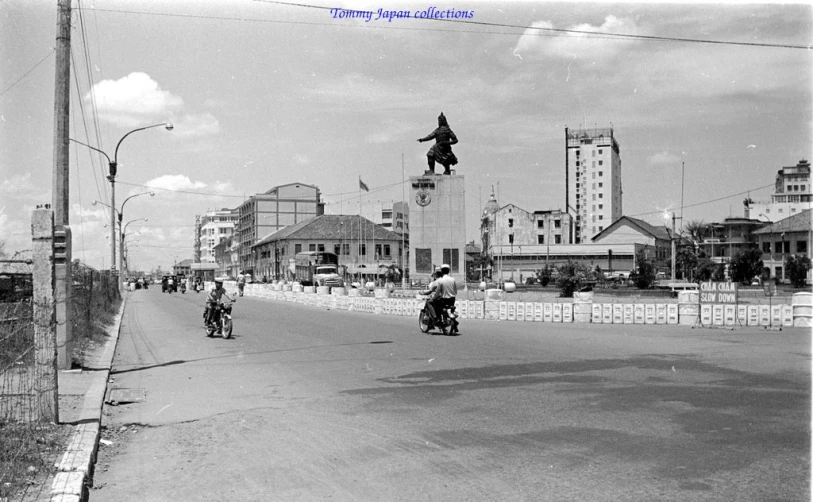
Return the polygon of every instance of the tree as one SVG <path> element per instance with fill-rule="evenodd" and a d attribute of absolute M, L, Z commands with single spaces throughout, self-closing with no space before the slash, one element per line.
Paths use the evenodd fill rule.
<path fill-rule="evenodd" d="M 637 266 L 635 278 L 634 278 L 637 289 L 647 289 L 653 285 L 656 279 L 655 265 L 652 260 L 647 259 L 644 249 L 640 249 L 636 254 L 636 260 Z"/>
<path fill-rule="evenodd" d="M 713 262 L 710 258 L 704 257 L 699 259 L 695 276 L 695 280 L 698 282 L 713 281 L 720 281 L 724 280 L 725 274 L 724 265 Z"/>
<path fill-rule="evenodd" d="M 536 273 L 537 278 L 542 286 L 545 287 L 550 283 L 552 276 L 553 269 L 546 264 L 544 268 L 538 270 Z"/>
<path fill-rule="evenodd" d="M 738 282 L 744 284 L 750 284 L 753 278 L 760 275 L 763 269 L 763 262 L 761 258 L 762 252 L 757 248 L 749 248 L 736 254 L 732 259 L 729 268 L 729 272 L 732 282 Z"/>
<path fill-rule="evenodd" d="M 703 236 L 706 234 L 707 224 L 701 220 L 690 220 L 683 226 L 684 230 L 688 235 L 688 237 L 696 248 L 697 248 L 700 242 L 702 242 Z"/>
<path fill-rule="evenodd" d="M 806 256 L 798 256 L 792 255 L 786 259 L 785 266 L 792 285 L 797 288 L 805 287 L 808 272 L 811 268 L 811 260 Z"/>
<path fill-rule="evenodd" d="M 682 274 L 682 278 L 689 281 L 693 280 L 699 261 L 698 253 L 695 252 L 695 249 L 689 246 L 682 246 L 677 250 L 676 257 L 676 267 Z"/>
<path fill-rule="evenodd" d="M 560 291 L 560 297 L 567 298 L 572 297 L 574 292 L 582 288 L 586 282 L 593 280 L 593 272 L 586 266 L 570 260 L 567 263 L 560 265 L 557 269 L 559 275 L 556 281 L 556 284 Z"/>

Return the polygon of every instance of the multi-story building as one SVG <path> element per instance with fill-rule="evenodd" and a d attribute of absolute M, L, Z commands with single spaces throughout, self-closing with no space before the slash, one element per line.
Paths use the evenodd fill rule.
<path fill-rule="evenodd" d="M 810 257 L 813 244 L 813 211 L 807 209 L 763 227 L 753 233 L 757 239 L 757 244 L 762 251 L 762 258 L 765 268 L 769 270 L 769 275 L 776 278 L 782 282 L 787 282 L 789 277 L 786 265 L 786 259 L 793 255 Z M 813 270 L 809 270 L 807 277 L 808 284 L 813 284 Z"/>
<path fill-rule="evenodd" d="M 237 208 L 239 215 L 235 233 L 239 247 L 239 269 L 255 276 L 255 256 L 252 252 L 252 246 L 260 240 L 273 233 L 286 227 L 323 214 L 324 210 L 324 204 L 321 200 L 321 193 L 318 187 L 302 183 L 292 183 L 272 188 L 266 192 L 252 196 Z"/>
<path fill-rule="evenodd" d="M 484 254 L 489 258 L 497 272 L 490 275 L 495 279 L 513 277 L 516 281 L 521 274 L 527 277 L 548 263 L 553 247 L 553 254 L 558 256 L 557 249 L 571 243 L 570 236 L 571 216 L 566 212 L 559 210 L 536 211 L 532 213 L 510 203 L 500 208 L 493 192 L 484 208 L 481 219 L 481 237 Z"/>
<path fill-rule="evenodd" d="M 199 226 L 199 246 L 200 254 L 198 262 L 205 263 L 216 263 L 216 257 L 215 248 L 219 243 L 233 235 L 235 226 L 239 213 L 235 210 L 224 208 L 218 210 L 211 210 L 198 218 Z"/>
<path fill-rule="evenodd" d="M 566 146 L 566 188 L 565 192 L 566 212 L 574 216 L 571 239 L 572 243 L 588 243 L 592 237 L 596 235 L 622 216 L 622 193 L 620 147 L 614 136 L 613 128 L 581 129 L 572 130 L 565 128 Z"/>
<path fill-rule="evenodd" d="M 403 233 L 408 235 L 409 215 L 409 210 L 407 202 L 387 202 L 377 201 L 369 203 L 365 202 L 361 204 L 360 215 L 365 218 L 391 231 L 401 234 Z"/>
<path fill-rule="evenodd" d="M 744 201 L 746 218 L 759 219 L 765 222 L 775 222 L 813 208 L 813 202 L 811 182 L 811 166 L 807 160 L 803 159 L 795 166 L 784 167 L 778 171 L 775 180 L 775 188 L 770 201 L 755 201 L 749 198 Z"/>

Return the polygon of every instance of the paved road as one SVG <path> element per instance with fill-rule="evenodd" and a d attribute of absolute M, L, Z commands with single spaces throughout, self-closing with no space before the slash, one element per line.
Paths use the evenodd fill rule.
<path fill-rule="evenodd" d="M 358 313 L 241 297 L 235 307 L 235 339 L 206 339 L 201 323 L 203 295 L 167 295 L 155 289 L 130 293 L 113 370 L 116 387 L 146 389 L 147 401 L 106 408 L 109 446 L 102 445 L 90 500 L 416 500 L 685 501 L 810 500 L 811 351 L 809 330 L 793 329 L 777 332 L 746 328 L 734 331 L 664 327 L 462 321 L 462 337 L 421 335 L 415 319 Z"/>

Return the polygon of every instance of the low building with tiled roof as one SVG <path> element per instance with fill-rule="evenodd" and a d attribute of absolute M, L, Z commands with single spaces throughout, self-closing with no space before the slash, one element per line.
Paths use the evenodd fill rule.
<path fill-rule="evenodd" d="M 255 278 L 260 279 L 264 276 L 270 279 L 289 279 L 289 265 L 297 253 L 307 251 L 331 252 L 338 256 L 340 265 L 350 274 L 376 275 L 378 268 L 394 265 L 402 269 L 403 247 L 403 237 L 378 225 L 367 219 L 356 215 L 320 215 L 278 230 L 264 237 L 251 247 L 255 264 Z"/>

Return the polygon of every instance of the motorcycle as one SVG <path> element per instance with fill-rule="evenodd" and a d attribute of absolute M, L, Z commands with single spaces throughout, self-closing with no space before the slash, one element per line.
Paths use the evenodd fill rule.
<path fill-rule="evenodd" d="M 442 312 L 436 312 L 437 318 L 433 324 L 429 310 L 429 297 L 417 293 L 416 297 L 421 300 L 424 300 L 424 305 L 419 314 L 419 327 L 422 333 L 428 333 L 434 327 L 439 328 L 443 335 L 452 335 L 459 334 L 456 308 L 453 306 L 444 308 Z"/>
<path fill-rule="evenodd" d="M 232 334 L 233 326 L 232 318 L 231 314 L 232 310 L 232 304 L 227 302 L 219 302 L 216 306 L 212 307 L 215 309 L 211 320 L 206 329 L 208 337 L 212 337 L 216 331 L 226 339 L 230 338 Z"/>
<path fill-rule="evenodd" d="M 181 282 L 180 290 L 183 295 L 186 291 L 186 284 L 185 282 Z"/>

